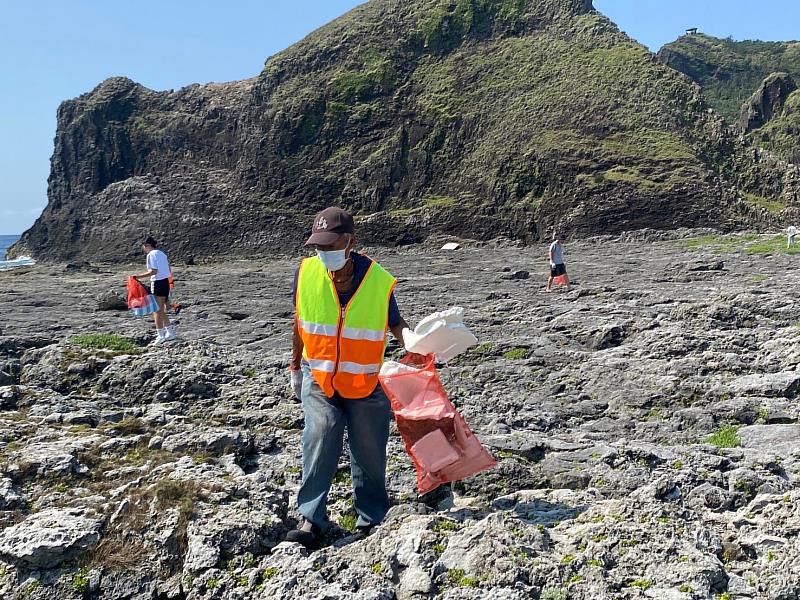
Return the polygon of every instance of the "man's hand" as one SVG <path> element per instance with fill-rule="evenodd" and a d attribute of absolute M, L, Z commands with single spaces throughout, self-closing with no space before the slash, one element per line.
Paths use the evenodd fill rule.
<path fill-rule="evenodd" d="M 297 370 L 290 368 L 290 387 L 296 398 L 299 399 L 301 398 L 301 394 L 303 381 L 303 374 L 301 370 L 297 369 Z"/>

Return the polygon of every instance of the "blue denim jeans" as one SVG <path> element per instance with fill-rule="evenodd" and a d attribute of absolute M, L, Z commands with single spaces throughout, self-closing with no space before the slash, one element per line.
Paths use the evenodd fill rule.
<path fill-rule="evenodd" d="M 358 516 L 357 527 L 380 523 L 388 512 L 389 500 L 385 485 L 386 453 L 391 416 L 390 403 L 380 386 L 367 398 L 354 400 L 342 398 L 337 394 L 329 399 L 314 379 L 307 364 L 302 362 L 303 380 L 301 399 L 304 415 L 304 428 L 302 436 L 303 466 L 303 479 L 298 495 L 298 510 L 305 518 L 325 530 L 329 525 L 326 507 L 328 493 L 337 470 L 339 458 L 342 452 L 344 432 L 347 428 L 355 509 Z"/>

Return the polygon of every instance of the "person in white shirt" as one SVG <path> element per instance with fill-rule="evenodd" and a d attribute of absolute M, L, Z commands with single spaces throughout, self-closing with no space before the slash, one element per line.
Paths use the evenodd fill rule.
<path fill-rule="evenodd" d="M 787 248 L 791 247 L 795 243 L 795 239 L 798 231 L 795 226 L 792 225 L 787 228 Z"/>
<path fill-rule="evenodd" d="M 156 297 L 159 309 L 154 315 L 154 319 L 157 332 L 157 337 L 153 344 L 157 344 L 178 339 L 169 320 L 166 310 L 170 289 L 169 280 L 171 273 L 169 262 L 165 253 L 157 248 L 157 244 L 153 237 L 147 237 L 142 246 L 143 250 L 147 255 L 146 266 L 149 271 L 133 276 L 139 279 L 149 277 L 151 293 Z"/>

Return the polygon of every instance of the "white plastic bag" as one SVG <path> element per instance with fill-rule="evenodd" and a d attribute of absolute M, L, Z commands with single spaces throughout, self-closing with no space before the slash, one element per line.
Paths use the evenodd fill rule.
<path fill-rule="evenodd" d="M 463 315 L 464 309 L 460 307 L 454 307 L 447 310 L 431 314 L 420 321 L 414 330 L 403 329 L 404 344 L 407 351 L 423 355 L 434 354 L 439 361 L 450 361 L 477 343 L 477 339 L 463 323 Z"/>

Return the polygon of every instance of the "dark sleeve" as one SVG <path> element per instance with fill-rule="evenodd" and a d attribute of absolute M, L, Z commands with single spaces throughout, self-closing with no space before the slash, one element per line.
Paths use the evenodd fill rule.
<path fill-rule="evenodd" d="M 389 327 L 394 327 L 400 324 L 401 318 L 400 312 L 395 298 L 394 292 L 393 291 L 389 299 L 388 318 L 388 323 Z"/>
<path fill-rule="evenodd" d="M 299 267 L 298 267 L 295 272 L 293 285 L 292 300 L 293 305 L 295 302 L 297 291 L 298 282 L 299 274 Z"/>

